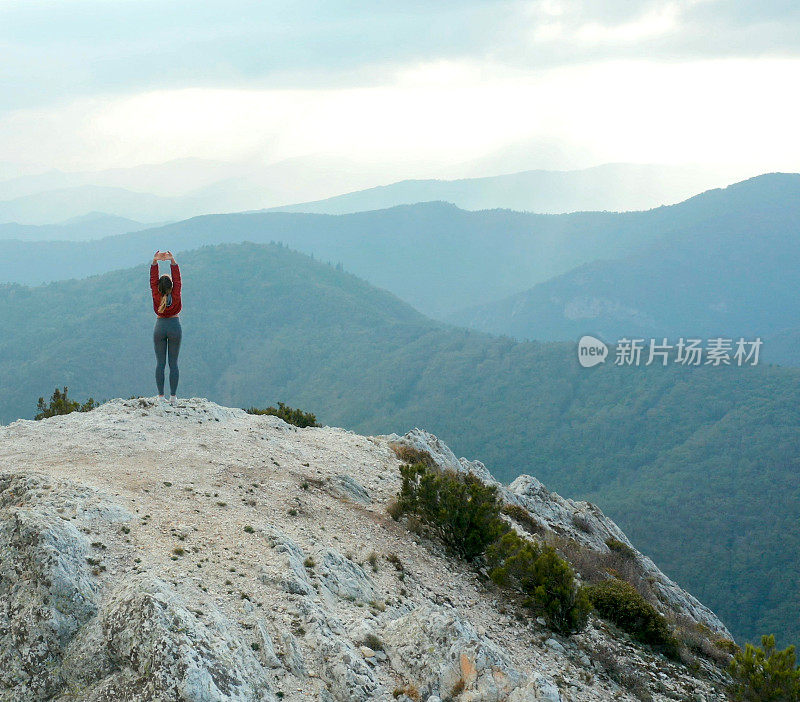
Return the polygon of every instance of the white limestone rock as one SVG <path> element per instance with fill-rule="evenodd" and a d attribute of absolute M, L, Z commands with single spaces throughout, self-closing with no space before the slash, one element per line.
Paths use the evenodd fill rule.
<path fill-rule="evenodd" d="M 96 617 L 70 650 L 67 688 L 81 687 L 87 700 L 121 699 L 152 700 L 178 699 L 190 702 L 251 702 L 274 699 L 262 667 L 251 650 L 233 636 L 225 619 L 214 607 L 208 606 L 203 622 L 166 583 L 148 575 L 131 579 L 109 596 Z"/>
<path fill-rule="evenodd" d="M 455 612 L 432 606 L 419 608 L 388 623 L 383 632 L 387 652 L 394 668 L 412 681 L 422 696 L 436 695 L 444 699 L 454 697 L 454 691 L 462 690 L 458 699 L 464 702 L 499 702 L 512 699 L 518 702 L 547 698 L 534 696 L 540 688 L 513 667 L 509 659 L 498 646 L 479 634 L 470 623 L 460 618 Z"/>

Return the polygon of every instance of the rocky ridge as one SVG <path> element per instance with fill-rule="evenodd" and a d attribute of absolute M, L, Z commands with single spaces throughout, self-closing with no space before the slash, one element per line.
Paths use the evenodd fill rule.
<path fill-rule="evenodd" d="M 482 463 L 459 459 L 434 436 L 416 428 L 404 436 L 366 437 L 331 427 L 299 429 L 271 416 L 254 416 L 201 399 L 184 400 L 175 408 L 146 399 L 113 400 L 95 410 L 34 422 L 21 420 L 0 428 L 0 700 L 111 701 L 390 700 L 459 701 L 723 700 L 724 674 L 702 659 L 693 669 L 661 657 L 595 617 L 581 634 L 561 638 L 505 603 L 501 592 L 474 570 L 389 517 L 385 509 L 401 484 L 395 447 L 404 444 L 429 452 L 440 468 L 471 472 L 488 482 L 496 482 Z M 505 502 L 522 508 L 543 533 L 597 554 L 609 551 L 608 540 L 625 544 L 665 611 L 729 637 L 718 617 L 659 571 L 597 507 L 551 494 L 531 476 L 522 476 L 509 486 L 498 486 Z"/>

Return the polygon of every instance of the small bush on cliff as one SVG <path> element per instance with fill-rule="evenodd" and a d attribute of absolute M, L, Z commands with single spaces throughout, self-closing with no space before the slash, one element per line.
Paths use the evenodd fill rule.
<path fill-rule="evenodd" d="M 627 689 L 639 700 L 643 702 L 652 702 L 653 698 L 648 685 L 647 676 L 640 671 L 631 661 L 617 655 L 611 647 L 604 643 L 600 643 L 594 647 L 592 654 L 592 661 L 597 663 L 611 679 Z"/>
<path fill-rule="evenodd" d="M 532 541 L 520 537 L 515 531 L 509 531 L 487 549 L 487 561 L 490 568 L 490 576 L 496 584 L 517 589 L 526 596 L 525 604 L 544 617 L 552 629 L 567 634 L 580 630 L 585 626 L 591 606 L 584 590 L 576 585 L 573 571 L 567 563 L 557 555 L 554 549 L 548 546 L 541 547 Z"/>
<path fill-rule="evenodd" d="M 782 651 L 776 650 L 774 635 L 762 636 L 762 648 L 747 644 L 744 650 L 737 651 L 729 668 L 733 682 L 729 691 L 734 700 L 742 702 L 798 702 L 800 698 L 800 670 L 796 666 L 794 645 Z"/>
<path fill-rule="evenodd" d="M 654 601 L 646 594 L 650 587 L 647 577 L 638 561 L 614 549 L 603 552 L 580 543 L 572 538 L 553 533 L 545 534 L 545 541 L 555 548 L 558 553 L 569 562 L 572 566 L 582 577 L 585 582 L 601 582 L 611 576 L 630 582 L 648 601 Z"/>
<path fill-rule="evenodd" d="M 608 538 L 605 542 L 611 552 L 616 553 L 623 557 L 633 559 L 636 555 L 635 550 L 623 542 L 613 538 Z"/>
<path fill-rule="evenodd" d="M 403 463 L 411 465 L 416 464 L 423 464 L 430 467 L 434 466 L 435 462 L 428 451 L 411 446 L 407 444 L 399 443 L 389 443 L 390 446 L 396 455 Z"/>
<path fill-rule="evenodd" d="M 450 551 L 471 561 L 484 556 L 491 570 L 491 577 L 498 585 L 519 591 L 525 596 L 525 604 L 546 619 L 553 629 L 566 634 L 580 630 L 585 625 L 590 607 L 587 597 L 576 585 L 572 568 L 550 547 L 542 547 L 512 531 L 502 517 L 502 505 L 495 486 L 487 485 L 474 475 L 440 471 L 422 464 L 401 466 L 402 486 L 396 502 L 396 512 L 417 519 L 440 538 Z"/>
<path fill-rule="evenodd" d="M 538 533 L 540 534 L 545 532 L 545 528 L 528 510 L 521 506 L 516 504 L 507 504 L 502 507 L 502 512 L 514 520 L 525 530 L 530 533 Z"/>
<path fill-rule="evenodd" d="M 670 631 L 666 619 L 627 582 L 613 578 L 597 584 L 585 587 L 586 592 L 598 615 L 612 622 L 641 642 L 656 647 L 673 659 L 678 656 L 678 643 Z"/>
<path fill-rule="evenodd" d="M 82 404 L 68 397 L 68 388 L 65 386 L 62 391 L 56 387 L 51 397 L 49 404 L 46 404 L 43 397 L 39 397 L 37 407 L 38 412 L 35 416 L 35 420 L 40 420 L 58 415 L 63 415 L 71 413 L 75 411 L 82 412 L 87 412 L 96 408 L 99 405 L 91 398 Z"/>
<path fill-rule="evenodd" d="M 401 466 L 402 484 L 397 503 L 401 512 L 415 514 L 438 536 L 449 550 L 467 560 L 472 560 L 483 553 L 488 546 L 509 528 L 500 516 L 500 503 L 496 487 L 485 484 L 473 475 L 461 475 L 451 472 L 440 472 L 421 464 Z"/>
<path fill-rule="evenodd" d="M 279 417 L 289 424 L 302 428 L 309 427 L 319 427 L 314 414 L 286 406 L 283 402 L 278 402 L 278 408 L 270 406 L 265 409 L 253 407 L 245 410 L 248 414 L 259 415 L 270 415 Z"/>
<path fill-rule="evenodd" d="M 682 652 L 682 658 L 688 658 L 687 654 L 692 654 L 700 656 L 712 662 L 721 668 L 727 667 L 733 654 L 739 648 L 734 646 L 734 650 L 730 652 L 729 647 L 732 642 L 722 638 L 708 627 L 684 614 L 668 613 L 667 618 L 673 635 L 682 647 L 685 647 L 685 652 Z"/>

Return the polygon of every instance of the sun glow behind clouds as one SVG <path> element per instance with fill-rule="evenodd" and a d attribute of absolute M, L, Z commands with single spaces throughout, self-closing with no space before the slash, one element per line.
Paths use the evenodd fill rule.
<path fill-rule="evenodd" d="M 632 45 L 680 30 L 679 9 L 675 3 L 668 3 L 663 6 L 655 8 L 639 17 L 617 24 L 605 24 L 598 22 L 575 23 L 574 18 L 564 18 L 562 8 L 550 7 L 538 7 L 542 15 L 531 30 L 531 39 L 538 44 L 569 42 L 573 44 L 596 45 Z"/>
<path fill-rule="evenodd" d="M 46 111 L 17 111 L 0 121 L 0 160 L 49 162 L 61 168 L 92 168 L 160 161 L 186 156 L 222 159 L 262 158 L 272 160 L 323 152 L 365 162 L 418 160 L 441 164 L 476 158 L 519 141 L 553 139 L 573 146 L 576 153 L 591 154 L 595 161 L 740 163 L 762 170 L 799 170 L 800 140 L 795 139 L 800 100 L 789 88 L 800 74 L 800 59 L 734 59 L 669 63 L 617 61 L 531 72 L 482 63 L 443 61 L 408 67 L 379 87 L 312 90 L 206 89 L 162 90 L 106 100 L 94 98 Z M 538 163 L 531 166 L 552 167 L 558 164 Z"/>
<path fill-rule="evenodd" d="M 674 3 L 669 3 L 662 7 L 654 9 L 646 14 L 634 20 L 613 26 L 608 26 L 597 23 L 591 23 L 581 26 L 576 33 L 576 37 L 582 41 L 592 43 L 634 43 L 678 29 L 678 9 Z"/>

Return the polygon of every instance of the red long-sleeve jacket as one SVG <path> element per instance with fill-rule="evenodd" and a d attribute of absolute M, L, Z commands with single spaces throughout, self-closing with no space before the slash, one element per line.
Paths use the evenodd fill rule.
<path fill-rule="evenodd" d="M 161 302 L 161 295 L 158 289 L 159 271 L 158 264 L 151 264 L 150 273 L 150 284 L 152 295 L 154 311 L 157 316 L 164 318 L 173 317 L 179 314 L 182 308 L 181 299 L 181 279 L 179 267 L 176 263 L 170 265 L 173 287 L 171 292 L 172 298 L 172 304 L 166 307 L 163 313 L 159 314 L 158 309 Z"/>

